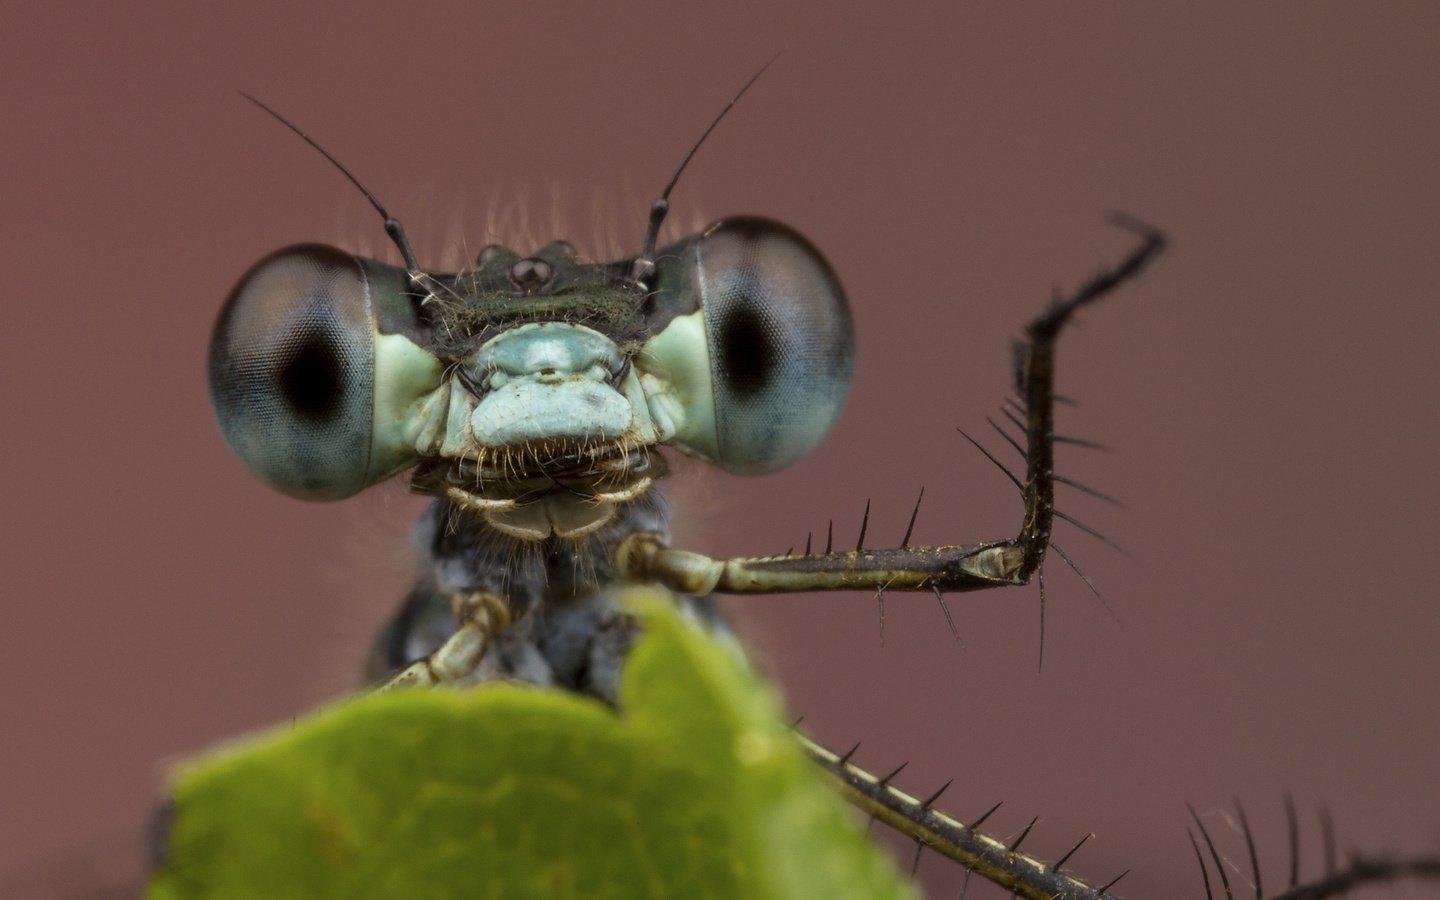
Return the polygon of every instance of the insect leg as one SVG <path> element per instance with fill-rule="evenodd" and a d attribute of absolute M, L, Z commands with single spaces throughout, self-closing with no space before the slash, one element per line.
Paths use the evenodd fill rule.
<path fill-rule="evenodd" d="M 430 686 L 454 682 L 472 673 L 479 665 L 492 638 L 508 626 L 511 619 L 508 602 L 493 594 L 479 591 L 452 595 L 450 601 L 458 625 L 454 633 L 435 651 L 400 670 L 378 689 L 385 690 L 399 687 Z"/>
<path fill-rule="evenodd" d="M 1102 900 L 1110 895 L 1060 871 L 1060 863 L 1050 865 L 1017 851 L 1018 840 L 1009 845 L 978 830 L 979 820 L 967 825 L 931 807 L 935 798 L 920 800 L 890 785 L 890 777 L 879 778 L 849 762 L 848 756 L 839 756 L 802 735 L 797 735 L 807 753 L 839 784 L 842 794 L 860 809 L 987 879 L 1011 890 L 1015 896 L 1044 900 L 1063 898 L 1070 900 Z"/>
<path fill-rule="evenodd" d="M 1163 233 L 1139 221 L 1118 214 L 1113 217 L 1116 224 L 1141 236 L 1141 243 L 1120 265 L 1096 274 L 1069 297 L 1053 303 L 1049 309 L 1030 323 L 1026 331 L 1028 340 L 1015 343 L 1015 388 L 1024 402 L 1026 418 L 1027 465 L 1024 489 L 1025 519 L 1015 543 L 1022 551 L 1024 559 L 1016 575 L 1026 582 L 1043 561 L 1054 517 L 1054 355 L 1058 336 L 1075 311 L 1108 295 L 1123 283 L 1138 276 L 1163 250 L 1168 242 Z"/>
<path fill-rule="evenodd" d="M 641 532 L 628 536 L 616 553 L 621 577 L 659 582 L 675 590 L 699 596 L 715 592 L 736 594 L 785 593 L 830 590 L 932 590 L 932 584 L 946 591 L 965 591 L 1025 583 L 1015 577 L 1024 559 L 1014 540 L 958 546 L 836 551 L 801 556 L 741 557 L 719 560 L 695 552 L 669 549 L 657 533 Z"/>
<path fill-rule="evenodd" d="M 1157 230 L 1127 218 L 1117 217 L 1117 223 L 1141 236 L 1141 243 L 1119 265 L 1098 273 L 1068 297 L 1055 302 L 1026 328 L 1026 339 L 1015 346 L 1016 388 L 1025 405 L 1026 471 L 1021 488 L 1025 511 L 1019 534 L 1013 539 L 955 546 L 884 549 L 868 549 L 775 557 L 738 557 L 720 561 L 696 553 L 669 549 L 657 533 L 636 533 L 618 547 L 617 563 L 621 576 L 640 581 L 654 581 L 689 594 L 725 593 L 748 594 L 836 590 L 967 591 L 1027 583 L 1043 562 L 1056 512 L 1054 505 L 1054 434 L 1053 427 L 1055 346 L 1063 328 L 1077 310 L 1104 297 L 1141 272 L 1163 250 L 1167 239 Z"/>
<path fill-rule="evenodd" d="M 1342 868 L 1334 857 L 1334 824 L 1322 805 L 1320 821 L 1325 851 L 1325 871 L 1322 877 L 1300 884 L 1299 825 L 1293 800 L 1288 794 L 1284 797 L 1289 849 L 1289 874 L 1287 888 L 1277 894 L 1267 894 L 1262 886 L 1260 860 L 1255 848 L 1256 843 L 1243 808 L 1236 800 L 1236 809 L 1249 863 L 1251 886 L 1256 900 L 1319 900 L 1347 895 L 1361 886 L 1406 880 L 1440 882 L 1440 855 L 1409 857 L 1353 853 Z M 1242 867 L 1224 855 L 1213 840 L 1200 815 L 1190 806 L 1191 817 L 1199 831 L 1200 841 L 1191 830 L 1190 838 L 1202 871 L 1202 878 L 1207 897 L 1213 897 L 1207 855 L 1219 875 L 1220 884 L 1226 897 L 1239 896 L 1239 887 L 1233 889 L 1226 872 L 1237 874 L 1243 871 Z"/>

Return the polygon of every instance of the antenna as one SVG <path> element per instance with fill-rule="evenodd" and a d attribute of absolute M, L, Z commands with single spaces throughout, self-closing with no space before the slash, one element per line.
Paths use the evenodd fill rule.
<path fill-rule="evenodd" d="M 402 255 L 406 268 L 412 276 L 423 274 L 410 245 L 402 224 L 389 213 L 372 193 L 342 164 L 316 141 L 289 120 L 266 104 L 244 91 L 239 91 L 240 95 L 273 117 L 321 154 L 357 188 L 383 218 L 385 230 Z"/>
<path fill-rule="evenodd" d="M 645 281 L 654 271 L 653 257 L 659 230 L 665 219 L 669 209 L 668 198 L 686 167 L 699 149 L 719 123 L 756 81 L 781 55 L 782 51 L 777 53 L 754 73 L 712 121 L 686 155 L 670 179 L 660 197 L 652 203 L 647 232 L 641 256 L 636 260 L 632 269 L 632 277 L 637 281 Z"/>

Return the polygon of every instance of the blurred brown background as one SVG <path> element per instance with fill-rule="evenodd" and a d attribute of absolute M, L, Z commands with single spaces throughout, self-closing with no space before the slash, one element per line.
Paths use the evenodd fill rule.
<path fill-rule="evenodd" d="M 1306 814 L 1308 863 L 1317 862 L 1313 805 L 1329 804 L 1347 848 L 1435 851 L 1440 845 L 1436 467 L 1440 180 L 1440 6 L 1207 3 L 1182 12 L 1149 4 L 804 8 L 441 4 L 416 12 L 358 3 L 335 15 L 259 1 L 227 10 L 175 3 L 4 11 L 0 59 L 0 207 L 3 211 L 4 556 L 0 640 L 0 872 L 76 842 L 96 847 L 144 818 L 170 761 L 256 727 L 284 721 L 351 687 L 367 640 L 408 581 L 406 531 L 416 507 L 401 485 L 340 505 L 305 505 L 268 492 L 230 457 L 209 414 L 202 366 L 212 320 L 234 279 L 268 250 L 307 239 L 389 254 L 379 223 L 357 193 L 313 152 L 235 94 L 244 88 L 293 117 L 351 167 L 409 226 L 424 260 L 484 245 L 487 210 L 523 197 L 543 238 L 557 205 L 571 239 L 597 254 L 595 200 L 606 241 L 634 253 L 643 234 L 639 211 L 732 91 L 778 48 L 786 53 L 703 149 L 678 189 L 679 221 L 756 211 L 795 225 L 827 253 L 848 288 L 861 336 L 856 391 L 835 436 L 793 471 L 755 481 L 708 474 L 680 493 L 689 545 L 714 553 L 779 552 L 836 518 L 838 541 L 852 542 L 865 499 L 873 497 L 872 542 L 897 542 L 922 484 L 917 540 L 933 544 L 1010 536 L 1020 511 L 1009 485 L 953 429 L 983 434 L 1008 384 L 1008 342 L 1058 285 L 1072 285 L 1132 246 L 1104 217 L 1119 208 L 1169 229 L 1176 247 L 1144 280 L 1090 315 L 1061 348 L 1062 429 L 1115 446 L 1110 455 L 1065 448 L 1062 471 L 1124 498 L 1125 513 L 1079 497 L 1064 505 L 1132 550 L 1132 560 L 1064 527 L 1057 539 L 1106 590 L 1119 625 L 1058 562 L 1050 567 L 1044 670 L 1037 672 L 1038 618 L 1034 589 L 952 599 L 965 647 L 953 643 L 930 597 L 890 596 L 883 648 L 869 595 L 740 600 L 733 607 L 813 734 L 878 769 L 911 759 L 902 786 L 921 794 L 955 775 L 945 804 L 963 818 L 1006 800 L 990 825 L 1004 835 L 1043 815 L 1026 847 L 1052 859 L 1088 830 L 1099 834 L 1072 867 L 1102 881 L 1128 867 L 1128 896 L 1198 896 L 1183 801 L 1225 833 L 1219 809 L 1242 797 L 1277 882 L 1283 877 L 1281 791 L 1293 790 Z M 959 875 L 929 857 L 920 869 L 935 896 L 954 896 Z"/>

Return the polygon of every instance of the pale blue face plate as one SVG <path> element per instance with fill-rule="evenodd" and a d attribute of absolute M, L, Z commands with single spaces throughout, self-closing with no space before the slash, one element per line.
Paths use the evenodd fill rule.
<path fill-rule="evenodd" d="M 631 434 L 634 414 L 629 402 L 612 384 L 624 373 L 625 357 L 611 339 L 584 326 L 555 322 L 526 324 L 506 332 L 486 343 L 464 367 L 468 377 L 485 391 L 467 422 L 472 439 L 482 447 L 507 447 L 549 441 L 576 443 L 613 441 Z"/>

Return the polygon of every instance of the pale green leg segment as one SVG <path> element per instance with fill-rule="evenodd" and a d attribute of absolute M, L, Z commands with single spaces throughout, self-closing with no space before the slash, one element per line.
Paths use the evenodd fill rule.
<path fill-rule="evenodd" d="M 492 638 L 510 624 L 509 605 L 501 598 L 486 591 L 452 595 L 450 601 L 458 623 L 457 630 L 438 648 L 429 655 L 404 667 L 378 689 L 382 691 L 396 688 L 432 686 L 455 682 L 473 673 L 479 665 Z"/>

